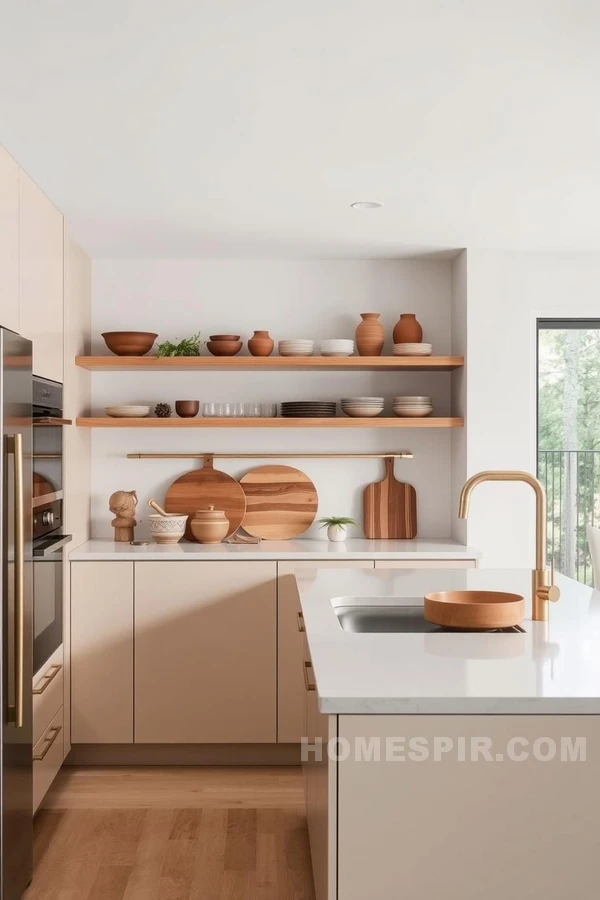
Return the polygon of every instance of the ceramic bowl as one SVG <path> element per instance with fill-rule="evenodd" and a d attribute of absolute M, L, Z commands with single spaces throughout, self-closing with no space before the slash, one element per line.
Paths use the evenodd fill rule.
<path fill-rule="evenodd" d="M 394 414 L 398 417 L 428 417 L 433 411 L 432 407 L 414 407 L 416 408 L 405 407 L 401 409 L 394 407 Z"/>
<path fill-rule="evenodd" d="M 149 352 L 158 336 L 156 333 L 129 331 L 131 332 L 109 332 L 101 333 L 109 350 L 116 355 L 121 356 L 143 356 Z"/>
<path fill-rule="evenodd" d="M 219 356 L 235 356 L 241 349 L 243 345 L 241 341 L 220 340 L 216 341 L 211 340 L 207 344 L 207 348 L 212 355 Z"/>
<path fill-rule="evenodd" d="M 175 409 L 178 416 L 184 418 L 197 416 L 200 405 L 198 400 L 177 400 L 175 403 Z"/>
<path fill-rule="evenodd" d="M 232 341 L 236 342 L 240 340 L 240 335 L 210 335 L 210 341 L 218 342 L 225 341 Z"/>
<path fill-rule="evenodd" d="M 117 405 L 104 408 L 108 417 L 121 417 L 140 418 L 148 416 L 150 412 L 150 406 L 125 405 Z"/>
<path fill-rule="evenodd" d="M 343 406 L 342 410 L 345 415 L 351 417 L 375 417 L 380 415 L 383 411 L 383 407 L 359 407 L 361 406 L 353 407 L 347 407 Z"/>
<path fill-rule="evenodd" d="M 150 532 L 153 539 L 156 543 L 163 544 L 173 544 L 179 542 L 184 535 L 188 517 L 187 515 L 171 514 L 164 516 L 157 514 L 152 514 L 148 516 L 150 527 Z"/>

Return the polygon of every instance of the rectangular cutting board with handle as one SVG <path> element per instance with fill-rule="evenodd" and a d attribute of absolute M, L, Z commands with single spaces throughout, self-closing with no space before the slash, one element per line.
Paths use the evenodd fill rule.
<path fill-rule="evenodd" d="M 413 486 L 396 480 L 394 476 L 394 457 L 385 457 L 386 472 L 383 480 L 369 485 L 365 488 L 363 496 L 363 525 L 365 537 L 369 539 L 413 539 L 417 533 L 417 515 L 416 492 Z"/>

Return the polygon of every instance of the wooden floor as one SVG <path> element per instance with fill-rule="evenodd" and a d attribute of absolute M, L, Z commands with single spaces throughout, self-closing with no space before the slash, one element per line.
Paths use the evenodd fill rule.
<path fill-rule="evenodd" d="M 34 879 L 23 900 L 314 900 L 301 777 L 299 770 L 290 768 L 204 768 L 83 769 L 62 771 L 35 820 Z"/>

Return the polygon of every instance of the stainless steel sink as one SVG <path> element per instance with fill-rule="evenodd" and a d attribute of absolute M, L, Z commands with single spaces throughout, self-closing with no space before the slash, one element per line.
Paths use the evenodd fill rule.
<path fill-rule="evenodd" d="M 350 633 L 426 633 L 447 632 L 447 629 L 429 622 L 424 618 L 423 608 L 419 606 L 377 606 L 344 605 L 335 607 L 335 613 L 343 630 Z M 524 631 L 519 627 L 496 630 L 504 633 L 518 633 Z"/>

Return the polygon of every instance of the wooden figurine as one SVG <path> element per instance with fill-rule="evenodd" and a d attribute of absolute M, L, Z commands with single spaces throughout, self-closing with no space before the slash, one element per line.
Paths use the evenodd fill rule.
<path fill-rule="evenodd" d="M 135 516 L 135 511 L 138 501 L 136 491 L 124 491 L 120 490 L 112 494 L 109 499 L 109 509 L 117 517 L 112 520 L 111 524 L 115 530 L 115 535 L 114 540 L 117 542 L 131 542 L 134 538 L 134 527 L 137 523 Z"/>

